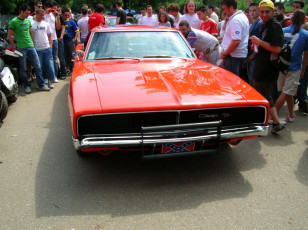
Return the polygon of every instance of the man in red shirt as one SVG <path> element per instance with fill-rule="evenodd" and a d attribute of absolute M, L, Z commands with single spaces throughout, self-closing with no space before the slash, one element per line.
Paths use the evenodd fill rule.
<path fill-rule="evenodd" d="M 89 23 L 89 32 L 94 28 L 98 26 L 103 26 L 105 24 L 105 20 L 103 14 L 105 10 L 105 9 L 104 5 L 100 4 L 98 4 L 95 9 L 95 13 L 89 16 L 88 25 Z"/>
<path fill-rule="evenodd" d="M 199 18 L 202 22 L 200 27 L 200 31 L 201 30 L 205 31 L 209 33 L 217 38 L 218 36 L 217 23 L 216 25 L 215 21 L 208 17 L 206 7 L 205 5 L 201 5 L 203 6 L 199 6 L 196 10 L 197 14 Z"/>

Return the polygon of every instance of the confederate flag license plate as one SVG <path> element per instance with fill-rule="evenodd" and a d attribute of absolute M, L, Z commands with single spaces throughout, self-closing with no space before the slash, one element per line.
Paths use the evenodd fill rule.
<path fill-rule="evenodd" d="M 195 142 L 191 141 L 187 142 L 183 142 L 169 143 L 162 144 L 162 146 L 161 153 L 164 154 L 176 153 L 185 152 L 189 152 L 194 151 L 195 146 Z"/>

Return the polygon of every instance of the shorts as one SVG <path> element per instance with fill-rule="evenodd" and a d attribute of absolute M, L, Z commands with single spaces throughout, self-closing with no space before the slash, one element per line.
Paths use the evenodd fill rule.
<path fill-rule="evenodd" d="M 254 81 L 253 83 L 253 87 L 264 97 L 267 99 L 270 105 L 270 109 L 271 108 L 275 107 L 275 104 L 271 95 L 272 93 L 272 91 L 276 84 L 276 82 L 274 81 L 266 82 L 268 81 Z"/>
<path fill-rule="evenodd" d="M 299 82 L 299 81 L 301 70 L 296 70 L 298 71 L 290 71 L 286 74 L 284 74 L 281 72 L 279 73 L 279 77 L 277 83 L 277 87 L 278 91 L 282 91 L 284 94 L 294 96 L 296 95 L 297 89 L 300 83 Z"/>

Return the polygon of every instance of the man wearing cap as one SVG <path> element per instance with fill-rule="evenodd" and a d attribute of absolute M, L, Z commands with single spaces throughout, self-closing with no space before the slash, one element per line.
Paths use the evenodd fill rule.
<path fill-rule="evenodd" d="M 284 125 L 280 122 L 274 102 L 271 96 L 271 93 L 276 84 L 279 75 L 279 71 L 272 66 L 270 62 L 271 55 L 277 55 L 281 52 L 284 39 L 282 28 L 280 24 L 274 17 L 274 3 L 270 0 L 262 0 L 259 5 L 259 13 L 263 23 L 259 38 L 255 36 L 251 36 L 250 39 L 253 45 L 258 47 L 258 52 L 256 56 L 256 60 L 255 69 L 253 76 L 253 84 L 254 88 L 258 91 L 269 101 L 270 105 L 270 113 L 273 123 L 272 133 L 276 133 L 284 128 Z"/>

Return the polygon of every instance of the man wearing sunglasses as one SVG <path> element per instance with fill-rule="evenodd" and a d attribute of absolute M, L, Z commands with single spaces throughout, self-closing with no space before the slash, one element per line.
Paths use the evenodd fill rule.
<path fill-rule="evenodd" d="M 65 23 L 65 33 L 63 38 L 64 44 L 64 51 L 65 61 L 67 66 L 67 70 L 72 71 L 74 67 L 74 59 L 73 54 L 75 50 L 75 46 L 76 40 L 79 44 L 79 30 L 74 20 L 71 19 L 71 16 L 70 9 L 66 8 L 63 8 L 62 11 Z"/>

